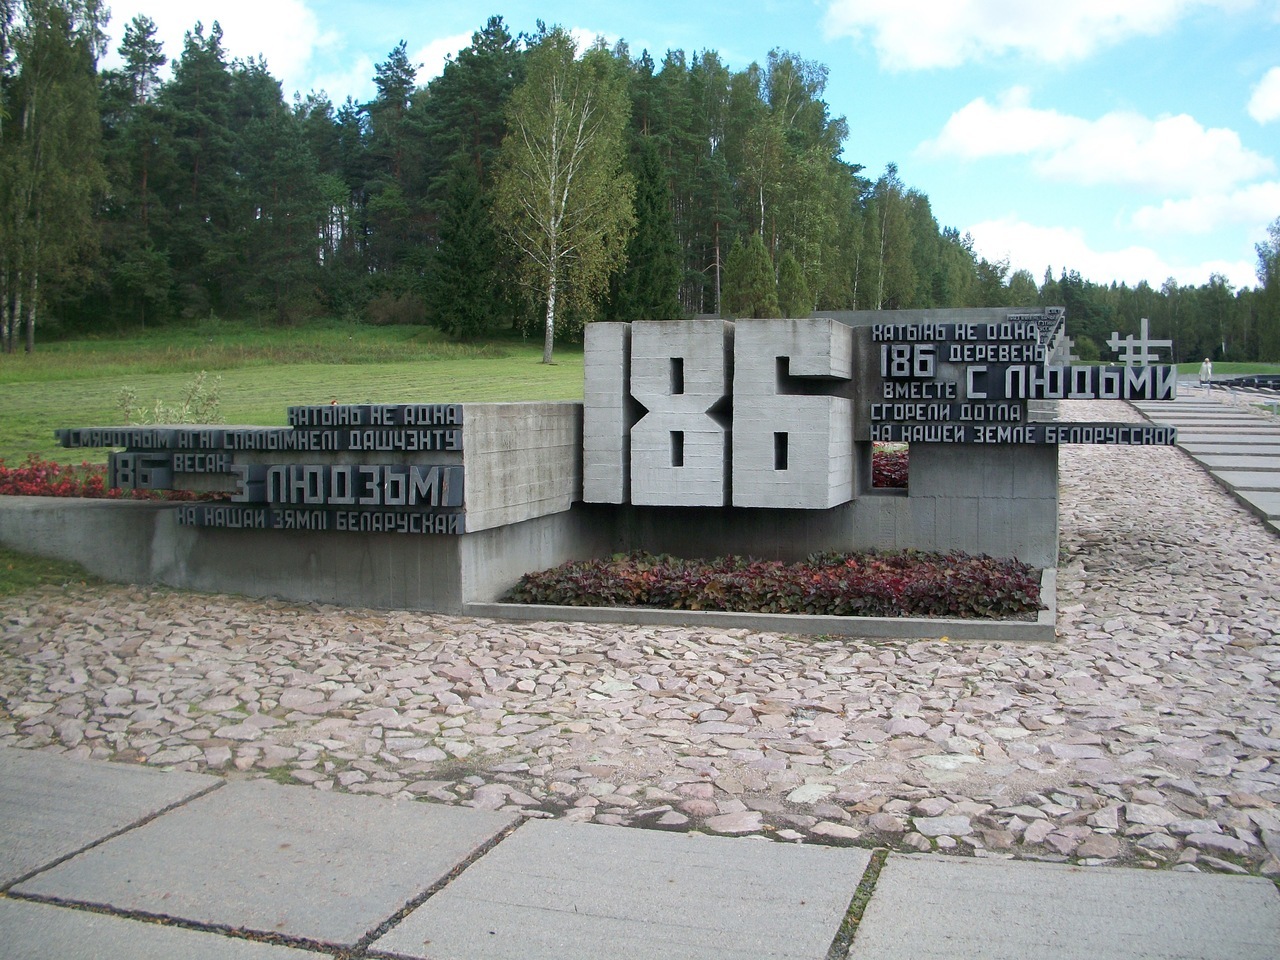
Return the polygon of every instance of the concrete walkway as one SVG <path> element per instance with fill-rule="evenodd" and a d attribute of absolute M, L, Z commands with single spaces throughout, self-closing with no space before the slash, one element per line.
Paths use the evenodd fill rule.
<path fill-rule="evenodd" d="M 599 958 L 778 960 L 1076 957 L 1094 960 L 1275 958 L 1280 940 L 1280 892 L 1261 878 L 1004 860 L 873 853 L 860 848 L 796 844 L 521 818 L 511 813 L 322 792 L 260 780 L 234 780 L 5 749 L 0 762 L 0 958 L 222 958 L 385 957 L 493 960 L 595 960 Z M 855 931 L 843 923 L 852 903 L 866 908 Z"/>
<path fill-rule="evenodd" d="M 1190 382 L 1179 382 L 1179 397 L 1173 402 L 1144 402 L 1134 404 L 1151 421 L 1178 427 L 1178 446 L 1206 469 L 1213 478 L 1276 532 L 1280 532 L 1280 418 L 1270 412 L 1280 400 L 1280 392 L 1264 390 L 1241 390 L 1220 384 L 1206 390 Z"/>

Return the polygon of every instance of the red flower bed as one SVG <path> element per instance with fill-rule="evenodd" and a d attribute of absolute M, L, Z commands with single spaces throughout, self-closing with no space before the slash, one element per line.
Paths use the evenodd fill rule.
<path fill-rule="evenodd" d="M 909 450 L 883 450 L 876 447 L 873 451 L 872 462 L 873 488 L 907 488 L 909 471 Z"/>
<path fill-rule="evenodd" d="M 187 500 L 206 499 L 210 496 L 187 491 L 157 491 L 139 490 L 127 491 L 106 486 L 106 465 L 83 462 L 79 465 L 65 465 L 41 460 L 34 455 L 30 455 L 20 466 L 10 467 L 0 458 L 0 495 L 105 498 L 112 499 Z"/>
<path fill-rule="evenodd" d="M 638 553 L 603 559 L 570 562 L 551 570 L 525 575 L 506 598 L 507 602 L 577 606 L 628 606 L 676 609 L 853 616 L 980 618 L 1017 618 L 1035 614 L 1040 608 L 1038 571 L 1021 562 L 955 553 L 947 554 L 906 551 L 892 554 L 824 553 L 795 564 L 730 557 L 711 560 L 688 560 Z"/>

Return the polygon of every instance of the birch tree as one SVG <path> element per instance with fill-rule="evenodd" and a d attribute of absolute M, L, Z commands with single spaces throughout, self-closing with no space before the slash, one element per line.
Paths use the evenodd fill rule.
<path fill-rule="evenodd" d="M 634 222 L 632 178 L 625 169 L 625 129 L 630 113 L 625 74 L 602 45 L 596 44 L 579 60 L 573 39 L 559 27 L 544 34 L 528 54 L 526 81 L 514 91 L 508 104 L 508 132 L 501 147 L 495 195 L 495 218 L 520 255 L 522 281 L 545 306 L 543 363 L 552 363 L 558 309 L 564 302 L 589 307 L 606 291 L 610 275 L 623 264 L 625 244 Z"/>

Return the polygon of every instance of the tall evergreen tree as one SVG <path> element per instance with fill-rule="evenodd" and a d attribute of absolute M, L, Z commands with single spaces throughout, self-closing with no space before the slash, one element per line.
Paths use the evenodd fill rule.
<path fill-rule="evenodd" d="M 678 295 L 682 273 L 679 248 L 672 224 L 670 191 L 665 171 L 656 146 L 648 137 L 642 137 L 637 151 L 631 159 L 635 185 L 635 229 L 626 244 L 626 265 L 615 277 L 614 291 L 609 312 L 610 319 L 622 321 L 668 319 L 680 317 L 681 311 Z"/>
<path fill-rule="evenodd" d="M 785 251 L 779 263 L 778 274 L 777 294 L 781 316 L 789 318 L 806 318 L 813 312 L 814 304 L 799 263 L 790 251 Z"/>
<path fill-rule="evenodd" d="M 504 106 L 523 75 L 523 56 L 500 16 L 489 17 L 484 28 L 472 35 L 471 44 L 446 63 L 441 75 L 431 81 L 423 107 L 424 140 L 428 155 L 426 172 L 431 197 L 441 197 L 454 183 L 452 172 L 455 158 L 462 154 L 471 163 L 482 189 L 487 191 L 491 185 L 494 164 L 505 132 Z"/>
<path fill-rule="evenodd" d="M 413 148 L 415 133 L 410 116 L 415 90 L 416 67 L 408 59 L 405 42 L 401 41 L 390 53 L 387 60 L 377 65 L 374 81 L 378 92 L 374 100 L 364 107 L 369 119 L 368 154 L 368 175 L 365 185 L 368 222 L 367 254 L 370 270 L 388 280 L 397 294 L 404 294 L 413 284 L 413 264 L 426 245 L 421 229 L 425 198 L 410 185 L 421 158 Z"/>
<path fill-rule="evenodd" d="M 726 263 L 724 298 L 727 315 L 738 318 L 774 318 L 780 315 L 776 281 L 769 255 L 759 234 L 753 232 L 745 245 L 740 240 L 735 243 Z"/>
<path fill-rule="evenodd" d="M 491 331 L 501 314 L 497 269 L 499 260 L 498 244 L 476 168 L 464 155 L 459 155 L 448 180 L 444 204 L 439 223 L 439 242 L 429 267 L 425 287 L 428 320 L 436 327 L 459 338 L 474 338 Z"/>
<path fill-rule="evenodd" d="M 167 312 L 172 283 L 170 260 L 163 238 L 167 229 L 167 209 L 155 185 L 171 177 L 174 158 L 172 125 L 155 100 L 161 85 L 159 70 L 168 61 L 156 36 L 156 25 L 148 18 L 139 14 L 126 27 L 119 51 L 124 67 L 103 74 L 103 131 L 106 166 L 111 186 L 101 212 L 104 257 L 115 315 L 147 325 L 148 320 Z"/>
<path fill-rule="evenodd" d="M 288 323 L 314 313 L 318 308 L 319 264 L 317 258 L 317 238 L 328 219 L 330 198 L 299 118 L 284 106 L 276 81 L 264 85 L 261 65 L 251 64 L 237 72 L 237 86 L 247 87 L 244 108 L 252 112 L 240 130 L 242 192 L 247 201 L 240 231 L 240 257 L 234 289 L 237 304 L 245 311 L 268 315 L 279 323 Z"/>
<path fill-rule="evenodd" d="M 216 21 L 207 35 L 199 22 L 185 37 L 182 55 L 174 62 L 173 79 L 162 88 L 158 101 L 173 129 L 174 164 L 161 190 L 170 215 L 167 247 L 183 311 L 193 317 L 224 309 L 223 286 L 236 262 L 235 240 L 240 200 L 236 175 L 237 137 L 232 115 L 232 76 L 222 45 L 222 29 Z"/>

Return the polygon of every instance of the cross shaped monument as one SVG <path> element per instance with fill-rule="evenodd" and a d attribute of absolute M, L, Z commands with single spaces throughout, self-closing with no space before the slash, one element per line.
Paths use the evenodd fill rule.
<path fill-rule="evenodd" d="M 1172 340 L 1151 340 L 1149 336 L 1149 319 L 1144 317 L 1140 322 L 1140 335 L 1137 339 L 1131 334 L 1122 339 L 1118 332 L 1114 332 L 1107 342 L 1108 346 L 1117 352 L 1119 360 L 1127 366 L 1144 366 L 1155 362 L 1159 359 L 1152 348 L 1172 348 Z"/>

